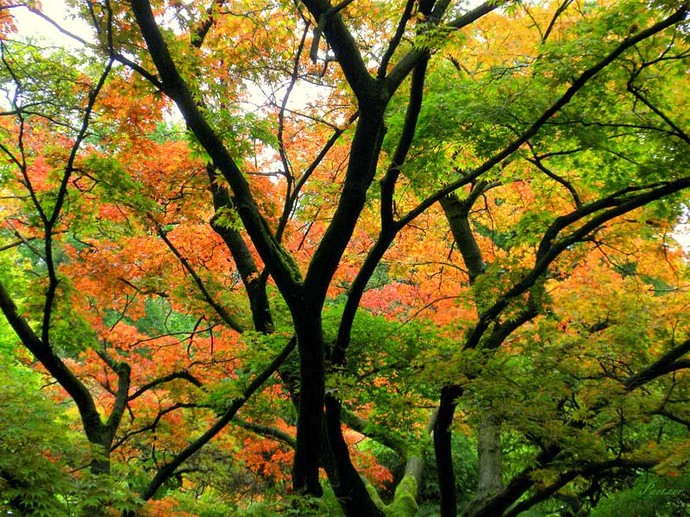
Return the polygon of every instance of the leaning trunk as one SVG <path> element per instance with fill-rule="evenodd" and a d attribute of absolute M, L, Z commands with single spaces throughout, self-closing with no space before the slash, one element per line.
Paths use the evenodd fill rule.
<path fill-rule="evenodd" d="M 359 517 L 363 516 L 372 517 L 384 516 L 383 512 L 375 504 L 367 490 L 364 482 L 350 460 L 349 451 L 341 430 L 341 408 L 339 400 L 329 395 L 326 399 L 326 426 L 328 441 L 328 448 L 332 458 L 334 469 L 329 474 L 329 480 L 335 494 L 338 499 L 345 514 L 349 517 Z"/>

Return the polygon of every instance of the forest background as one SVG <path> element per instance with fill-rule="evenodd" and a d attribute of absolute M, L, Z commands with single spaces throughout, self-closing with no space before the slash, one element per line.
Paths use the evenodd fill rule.
<path fill-rule="evenodd" d="M 688 513 L 690 440 L 688 257 L 677 237 L 688 216 L 690 137 L 687 105 L 690 47 L 687 4 L 674 0 L 456 2 L 445 0 L 167 1 L 69 0 L 68 13 L 80 22 L 66 25 L 35 2 L 0 1 L 0 211 L 0 394 L 0 507 L 9 515 L 369 515 L 614 515 L 634 507 L 640 516 Z M 30 20 L 50 25 L 61 35 L 59 44 L 37 37 Z"/>

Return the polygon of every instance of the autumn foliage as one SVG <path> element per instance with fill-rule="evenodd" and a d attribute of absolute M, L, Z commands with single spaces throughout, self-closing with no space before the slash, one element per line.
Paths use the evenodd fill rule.
<path fill-rule="evenodd" d="M 0 509 L 23 515 L 209 516 L 214 515 L 520 515 L 610 515 L 635 504 L 645 516 L 687 513 L 690 487 L 689 277 L 686 230 L 690 158 L 688 5 L 674 1 L 513 2 L 373 1 L 69 1 L 66 10 L 82 27 L 77 33 L 35 2 L 0 1 L 0 309 Z M 35 35 L 30 23 L 59 29 L 59 45 Z"/>

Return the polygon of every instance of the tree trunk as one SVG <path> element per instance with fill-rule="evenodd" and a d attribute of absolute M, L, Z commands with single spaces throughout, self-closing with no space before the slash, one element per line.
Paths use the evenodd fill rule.
<path fill-rule="evenodd" d="M 446 517 L 455 517 L 457 513 L 457 499 L 451 451 L 451 425 L 456 404 L 455 400 L 462 394 L 462 390 L 457 386 L 449 386 L 442 389 L 438 416 L 434 434 L 434 443 L 437 463 L 439 486 L 441 498 L 441 516 Z M 466 266 L 471 284 L 482 274 L 486 266 L 469 222 L 469 212 L 474 202 L 486 188 L 485 183 L 474 186 L 466 200 L 462 201 L 454 194 L 442 198 L 440 202 L 459 251 Z M 480 450 L 482 445 L 480 431 Z M 498 474 L 500 482 L 500 469 Z M 491 444 L 487 442 L 486 447 Z"/>
<path fill-rule="evenodd" d="M 232 256 L 245 288 L 250 304 L 255 330 L 265 334 L 269 334 L 275 331 L 266 290 L 266 284 L 267 276 L 258 270 L 256 263 L 240 231 L 232 227 L 228 227 L 218 224 L 218 216 L 222 210 L 234 210 L 234 204 L 227 189 L 217 184 L 218 174 L 213 164 L 207 164 L 207 171 L 209 182 L 209 186 L 214 204 L 215 214 L 211 220 L 211 227 L 221 236 Z"/>
<path fill-rule="evenodd" d="M 109 476 L 111 469 L 111 463 L 110 454 L 114 432 L 105 425 L 101 425 L 97 429 L 89 428 L 85 428 L 85 433 L 90 443 L 91 454 L 90 469 L 91 474 L 96 477 Z M 107 515 L 106 510 L 109 505 L 107 500 L 102 500 L 95 504 L 89 504 L 84 507 L 83 514 L 92 517 L 104 517 Z"/>
<path fill-rule="evenodd" d="M 479 476 L 476 499 L 481 499 L 495 495 L 501 491 L 503 487 L 502 480 L 502 452 L 500 435 L 501 429 L 500 423 L 489 407 L 481 417 L 478 428 Z"/>
<path fill-rule="evenodd" d="M 462 393 L 462 389 L 458 386 L 452 385 L 442 388 L 436 421 L 434 427 L 434 434 L 433 439 L 436 459 L 440 496 L 440 511 L 442 517 L 455 517 L 457 513 L 457 498 L 452 457 L 452 439 L 451 427 L 457 399 Z"/>
<path fill-rule="evenodd" d="M 335 468 L 333 474 L 329 473 L 329 480 L 335 494 L 338 499 L 345 514 L 349 517 L 383 517 L 383 511 L 377 507 L 369 494 L 363 481 L 359 474 L 352 464 L 347 445 L 343 438 L 341 428 L 340 403 L 336 398 L 329 396 L 325 399 L 326 407 L 326 427 L 329 447 Z"/>
<path fill-rule="evenodd" d="M 513 477 L 509 483 L 499 493 L 487 497 L 482 500 L 475 499 L 472 503 L 465 508 L 462 514 L 463 517 L 496 517 L 502 515 L 532 487 L 535 482 L 533 476 L 534 471 L 549 464 L 557 457 L 560 452 L 559 448 L 555 446 L 541 451 L 533 461 L 532 465 L 526 468 L 521 472 Z"/>
<path fill-rule="evenodd" d="M 316 316 L 307 316 L 303 314 L 293 314 L 295 328 L 300 356 L 300 384 L 295 455 L 293 467 L 293 489 L 299 493 L 320 497 L 322 490 L 319 480 L 319 467 L 320 443 L 323 421 L 323 411 L 325 391 L 325 376 L 324 345 L 320 318 L 317 311 Z"/>
<path fill-rule="evenodd" d="M 502 452 L 500 436 L 501 425 L 490 408 L 486 408 L 480 419 L 477 430 L 478 440 L 479 472 L 477 490 L 474 498 L 463 511 L 463 515 L 482 515 L 481 510 L 490 501 L 503 491 L 502 474 Z"/>

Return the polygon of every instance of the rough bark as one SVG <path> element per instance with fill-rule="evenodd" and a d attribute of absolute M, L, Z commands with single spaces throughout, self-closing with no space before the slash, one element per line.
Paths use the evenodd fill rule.
<path fill-rule="evenodd" d="M 501 431 L 500 423 L 493 413 L 491 408 L 487 408 L 480 418 L 478 429 L 478 433 L 479 477 L 477 491 L 477 498 L 482 499 L 500 492 L 502 488 L 502 452 L 500 435 Z"/>
<path fill-rule="evenodd" d="M 477 449 L 479 462 L 478 484 L 475 496 L 463 511 L 463 515 L 471 515 L 475 511 L 483 507 L 490 499 L 503 491 L 502 474 L 502 453 L 500 436 L 501 428 L 500 423 L 492 413 L 490 408 L 487 408 L 480 418 L 477 431 L 478 445 Z"/>

